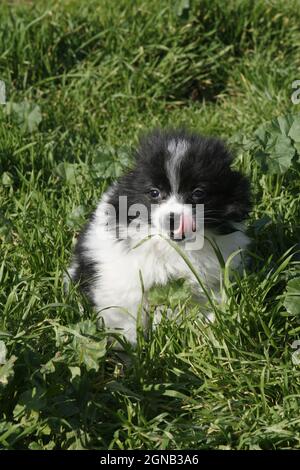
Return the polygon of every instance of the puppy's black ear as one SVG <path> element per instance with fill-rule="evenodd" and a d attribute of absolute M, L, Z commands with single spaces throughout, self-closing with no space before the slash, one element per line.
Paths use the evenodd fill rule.
<path fill-rule="evenodd" d="M 217 153 L 219 157 L 225 159 L 223 160 L 231 161 L 233 158 L 232 152 L 230 150 L 225 141 L 222 140 L 218 138 L 213 138 L 211 143 L 214 148 L 215 152 Z"/>
<path fill-rule="evenodd" d="M 213 138 L 208 145 L 209 145 L 210 149 L 210 151 L 214 156 L 215 158 L 219 160 L 220 164 L 226 164 L 231 165 L 232 162 L 234 158 L 233 154 L 228 147 L 225 142 L 217 138 Z"/>
<path fill-rule="evenodd" d="M 248 215 L 251 210 L 252 206 L 251 196 L 250 185 L 249 179 L 237 171 L 232 171 L 228 182 L 231 187 L 231 197 L 226 205 L 225 212 L 225 216 L 234 221 L 239 222 L 245 219 Z"/>
<path fill-rule="evenodd" d="M 233 156 L 230 150 L 222 140 L 214 137 L 205 137 L 193 134 L 189 141 L 190 145 L 189 153 L 195 164 L 200 165 L 211 177 L 213 180 L 217 175 L 221 175 L 228 171 L 233 160 Z"/>
<path fill-rule="evenodd" d="M 165 136 L 163 132 L 159 129 L 155 129 L 148 133 L 141 135 L 139 139 L 139 143 L 137 148 L 134 154 L 134 156 L 137 161 L 142 160 L 146 161 L 150 161 L 158 156 L 163 154 L 166 145 Z"/>

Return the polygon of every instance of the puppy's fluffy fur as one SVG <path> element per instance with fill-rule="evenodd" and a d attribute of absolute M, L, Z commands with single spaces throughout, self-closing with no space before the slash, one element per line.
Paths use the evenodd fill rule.
<path fill-rule="evenodd" d="M 185 278 L 201 298 L 201 290 L 192 273 L 183 259 L 164 237 L 175 239 L 189 258 L 206 286 L 218 291 L 220 268 L 217 257 L 210 240 L 217 244 L 225 261 L 234 251 L 245 248 L 250 240 L 244 233 L 243 222 L 250 209 L 250 199 L 249 182 L 244 176 L 231 168 L 232 158 L 226 146 L 218 139 L 205 137 L 182 130 L 162 131 L 157 130 L 142 138 L 136 151 L 133 168 L 110 187 L 102 197 L 95 211 L 78 238 L 69 274 L 72 279 L 78 283 L 93 303 L 109 329 L 119 329 L 133 345 L 136 341 L 136 320 L 142 297 L 142 278 L 145 292 L 155 285 L 165 285 L 170 279 Z M 204 204 L 204 244 L 197 249 L 187 250 L 186 242 L 195 230 L 195 210 L 199 204 Z M 129 210 L 124 217 L 120 212 L 119 203 L 126 195 Z M 236 268 L 241 262 L 241 254 L 233 258 L 232 266 Z M 150 230 L 151 237 L 142 243 L 137 243 L 145 239 L 146 229 Z M 142 317 L 143 326 L 147 327 L 146 314 L 143 310 Z M 139 230 L 131 225 L 137 218 L 139 222 Z M 146 207 L 149 213 L 145 214 L 138 207 Z M 178 216 L 175 223 L 173 215 Z"/>

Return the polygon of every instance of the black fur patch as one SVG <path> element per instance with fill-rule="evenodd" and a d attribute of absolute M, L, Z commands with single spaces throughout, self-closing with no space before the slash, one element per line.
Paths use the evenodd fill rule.
<path fill-rule="evenodd" d="M 76 268 L 74 273 L 72 277 L 74 282 L 79 284 L 82 291 L 88 296 L 91 301 L 93 301 L 92 294 L 92 289 L 93 281 L 97 275 L 99 278 L 99 266 L 92 260 L 86 255 L 86 250 L 84 247 L 84 242 L 86 234 L 94 217 L 93 213 L 90 220 L 83 229 L 80 233 L 75 246 L 74 253 L 74 260 L 76 264 Z"/>
<path fill-rule="evenodd" d="M 236 222 L 240 222 L 246 218 L 251 208 L 250 195 L 250 187 L 248 179 L 240 173 L 231 169 L 232 156 L 223 142 L 217 138 L 205 137 L 182 130 L 172 130 L 166 131 L 156 130 L 141 139 L 139 147 L 135 153 L 135 163 L 134 168 L 120 179 L 109 201 L 115 208 L 118 216 L 118 206 L 119 196 L 128 196 L 128 207 L 133 204 L 142 203 L 147 207 L 149 216 L 151 204 L 158 204 L 171 195 L 171 187 L 166 170 L 166 163 L 169 158 L 168 144 L 173 140 L 178 141 L 183 140 L 188 143 L 188 149 L 181 163 L 179 185 L 179 193 L 184 203 L 195 205 L 191 195 L 194 189 L 199 188 L 203 189 L 203 198 L 196 203 L 204 204 L 205 226 L 219 233 L 229 233 L 235 231 L 232 224 Z M 158 201 L 152 200 L 148 193 L 152 187 L 157 188 L 161 191 L 162 199 Z M 128 224 L 131 217 L 127 217 Z"/>

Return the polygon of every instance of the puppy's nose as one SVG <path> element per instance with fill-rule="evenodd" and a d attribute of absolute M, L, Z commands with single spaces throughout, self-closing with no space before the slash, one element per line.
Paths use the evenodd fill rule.
<path fill-rule="evenodd" d="M 171 234 L 173 231 L 173 233 L 177 231 L 180 227 L 181 221 L 181 214 L 176 213 L 176 215 L 174 212 L 170 212 L 169 217 L 169 227 Z"/>
<path fill-rule="evenodd" d="M 182 229 L 182 213 L 176 212 L 169 212 L 165 217 L 165 227 L 171 239 L 179 241 L 180 240 L 184 240 L 185 236 Z"/>

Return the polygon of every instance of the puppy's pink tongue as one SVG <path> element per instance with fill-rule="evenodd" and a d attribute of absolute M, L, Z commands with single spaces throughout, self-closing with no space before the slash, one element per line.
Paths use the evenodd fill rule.
<path fill-rule="evenodd" d="M 195 228 L 195 223 L 192 216 L 185 214 L 181 214 L 180 218 L 180 222 L 179 227 L 176 231 L 175 234 L 181 237 L 186 234 L 188 234 L 192 232 Z"/>

